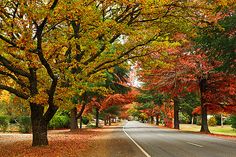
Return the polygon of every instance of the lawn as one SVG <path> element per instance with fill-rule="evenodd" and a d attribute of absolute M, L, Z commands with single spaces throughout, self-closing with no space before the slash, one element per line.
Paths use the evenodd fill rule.
<path fill-rule="evenodd" d="M 233 130 L 233 128 L 231 128 L 231 125 L 224 125 L 223 128 L 220 126 L 209 126 L 209 129 L 211 133 L 217 134 L 221 134 L 233 136 L 236 136 L 236 130 Z M 199 132 L 201 127 L 200 125 L 190 124 L 180 124 L 180 130 L 186 131 L 190 131 Z"/>

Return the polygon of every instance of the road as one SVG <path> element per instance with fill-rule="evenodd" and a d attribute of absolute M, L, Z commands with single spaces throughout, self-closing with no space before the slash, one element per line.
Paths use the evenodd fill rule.
<path fill-rule="evenodd" d="M 130 141 L 132 141 L 133 146 L 130 151 L 129 155 L 124 155 L 127 156 L 134 157 L 138 156 L 149 157 L 206 157 L 236 157 L 236 141 L 214 137 L 202 134 L 197 134 L 180 132 L 175 130 L 167 129 L 161 129 L 145 124 L 135 121 L 128 121 L 122 129 L 123 133 L 121 133 L 121 129 L 116 132 L 113 140 L 119 143 L 117 140 L 122 140 L 127 142 L 124 138 L 124 133 Z M 122 147 L 123 151 L 130 149 L 131 142 L 125 145 L 128 147 Z M 120 156 L 113 150 L 113 154 L 117 154 L 113 156 Z M 135 151 L 133 145 L 137 150 Z M 137 154 L 131 154 L 135 152 Z"/>

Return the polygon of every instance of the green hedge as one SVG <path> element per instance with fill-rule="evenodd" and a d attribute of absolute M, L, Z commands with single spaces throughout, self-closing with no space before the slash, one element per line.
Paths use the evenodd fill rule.
<path fill-rule="evenodd" d="M 64 115 L 58 116 L 57 115 L 53 117 L 49 123 L 48 128 L 51 129 L 68 128 L 69 126 L 69 124 L 70 120 L 68 116 Z"/>
<path fill-rule="evenodd" d="M 10 119 L 9 116 L 1 115 L 0 118 L 0 125 L 1 131 L 6 132 L 7 128 L 8 128 Z"/>
<path fill-rule="evenodd" d="M 20 116 L 22 117 L 18 117 L 19 129 L 20 132 L 25 133 L 29 133 L 31 130 L 31 120 L 30 116 Z"/>
<path fill-rule="evenodd" d="M 234 129 L 236 129 L 236 115 L 232 115 L 231 118 L 232 126 L 230 126 Z"/>

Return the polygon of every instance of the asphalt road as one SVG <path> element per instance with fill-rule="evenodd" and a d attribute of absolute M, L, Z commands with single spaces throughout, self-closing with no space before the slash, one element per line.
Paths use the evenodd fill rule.
<path fill-rule="evenodd" d="M 161 129 L 154 127 L 135 121 L 128 121 L 122 130 L 129 140 L 130 140 L 137 149 L 136 154 L 131 154 L 135 152 L 133 145 L 131 151 L 129 155 L 130 156 L 136 157 L 137 153 L 141 156 L 152 157 L 236 157 L 236 141 L 200 134 L 196 134 L 180 132 L 175 130 L 165 129 Z M 113 140 L 119 139 L 120 136 L 125 142 L 124 136 L 120 132 L 121 130 L 117 130 L 116 135 Z M 122 149 L 130 148 L 126 145 L 128 147 L 123 147 Z M 117 151 L 113 151 L 113 155 L 115 153 Z"/>

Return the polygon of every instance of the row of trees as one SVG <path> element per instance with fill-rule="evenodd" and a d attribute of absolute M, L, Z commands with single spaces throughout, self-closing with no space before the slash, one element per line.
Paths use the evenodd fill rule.
<path fill-rule="evenodd" d="M 177 37 L 189 40 L 180 46 L 166 48 L 165 52 L 152 55 L 152 62 L 151 66 L 143 63 L 140 64 L 141 68 L 140 73 L 142 76 L 141 78 L 144 83 L 144 89 L 148 90 L 152 90 L 157 93 L 165 95 L 173 101 L 173 108 L 174 128 L 179 129 L 179 120 L 180 102 L 189 95 L 196 95 L 199 99 L 200 110 L 202 122 L 201 125 L 201 132 L 209 133 L 207 122 L 207 117 L 208 109 L 212 113 L 235 113 L 235 107 L 236 98 L 235 96 L 236 90 L 235 59 L 235 32 L 236 28 L 234 24 L 236 15 L 234 10 L 228 10 L 227 14 L 223 16 L 218 20 L 216 25 L 211 25 L 207 27 L 198 27 L 196 37 L 190 39 L 184 34 L 178 34 Z M 155 104 L 161 106 L 163 103 L 157 103 Z"/>

